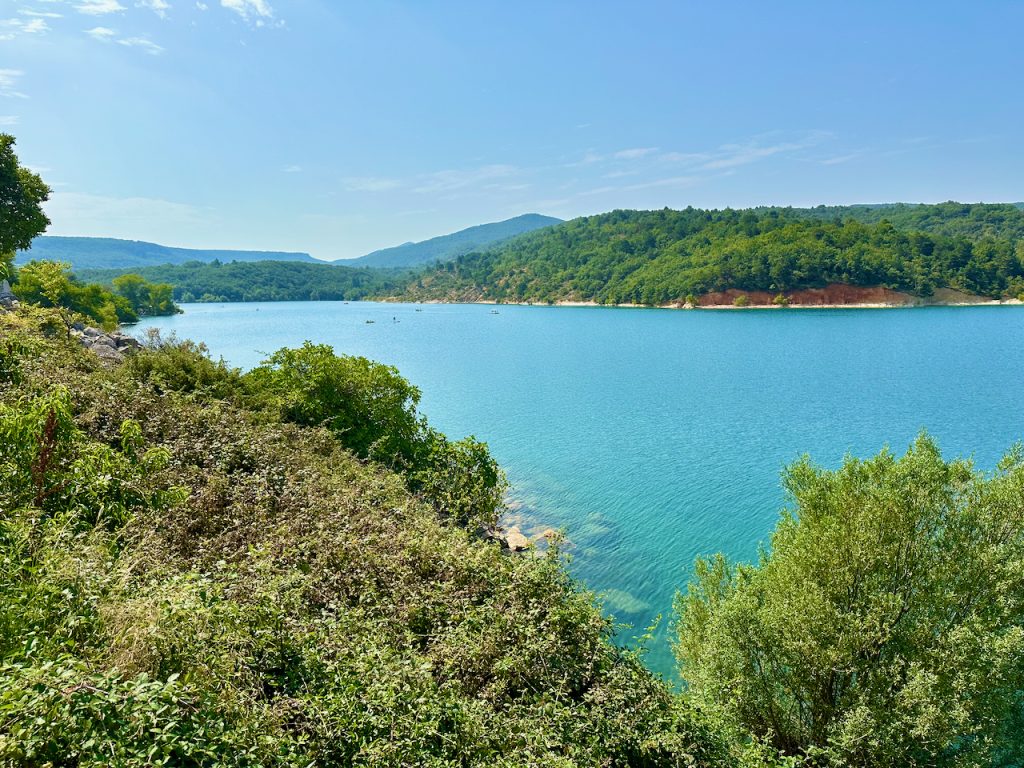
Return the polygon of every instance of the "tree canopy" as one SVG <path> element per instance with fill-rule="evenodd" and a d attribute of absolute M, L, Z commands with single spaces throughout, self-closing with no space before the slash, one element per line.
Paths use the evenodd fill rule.
<path fill-rule="evenodd" d="M 0 279 L 12 277 L 12 266 L 15 252 L 29 248 L 33 239 L 44 231 L 50 222 L 42 208 L 42 204 L 47 201 L 51 190 L 42 180 L 39 175 L 21 165 L 14 151 L 15 137 L 0 132 Z"/>

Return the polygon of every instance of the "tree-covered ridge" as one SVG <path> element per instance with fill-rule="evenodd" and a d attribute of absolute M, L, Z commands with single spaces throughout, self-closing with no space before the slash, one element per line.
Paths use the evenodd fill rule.
<path fill-rule="evenodd" d="M 226 302 L 255 301 L 358 300 L 369 296 L 384 295 L 402 290 L 408 279 L 408 274 L 389 270 L 291 262 L 270 261 L 214 263 L 190 262 L 184 264 L 143 267 L 130 270 L 149 281 L 172 284 L 174 300 L 183 302 L 204 301 L 221 301 Z M 94 270 L 79 270 L 78 275 L 83 279 L 108 285 L 127 270 L 116 269 Z"/>
<path fill-rule="evenodd" d="M 99 237 L 39 236 L 32 241 L 31 249 L 18 254 L 19 263 L 33 259 L 58 261 L 70 263 L 74 270 L 116 268 L 121 270 L 166 264 L 179 264 L 193 261 L 210 262 L 217 260 L 226 262 L 271 260 L 278 261 L 297 261 L 311 263 L 323 263 L 306 253 L 294 252 L 180 248 L 141 241 Z"/>
<path fill-rule="evenodd" d="M 875 223 L 885 220 L 902 231 L 920 231 L 951 237 L 962 237 L 972 240 L 987 238 L 1019 240 L 1024 237 L 1024 208 L 1019 204 L 1006 203 L 992 204 L 977 203 L 973 204 L 948 201 L 940 204 L 914 204 L 900 203 L 875 205 L 821 206 L 809 208 L 755 208 L 754 212 L 791 212 L 799 216 L 830 221 L 853 219 L 866 223 Z"/>
<path fill-rule="evenodd" d="M 420 274 L 405 294 L 413 298 L 451 298 L 520 301 L 592 300 L 601 303 L 661 304 L 728 289 L 782 293 L 836 283 L 861 286 L 882 286 L 924 297 L 943 287 L 991 297 L 1015 296 L 1024 291 L 1024 241 L 1008 237 L 971 239 L 916 231 L 901 231 L 885 220 L 876 223 L 821 221 L 788 209 L 711 211 L 689 208 L 685 210 L 619 211 L 580 219 L 520 237 L 494 251 L 468 255 Z"/>

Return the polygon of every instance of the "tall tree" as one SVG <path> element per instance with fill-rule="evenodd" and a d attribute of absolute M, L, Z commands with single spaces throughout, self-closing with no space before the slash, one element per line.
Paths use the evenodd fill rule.
<path fill-rule="evenodd" d="M 15 251 L 28 249 L 33 239 L 42 233 L 50 223 L 42 208 L 42 203 L 48 200 L 51 190 L 42 180 L 39 175 L 20 165 L 14 150 L 15 138 L 8 134 L 0 134 L 0 278 L 8 278 L 12 276 Z"/>

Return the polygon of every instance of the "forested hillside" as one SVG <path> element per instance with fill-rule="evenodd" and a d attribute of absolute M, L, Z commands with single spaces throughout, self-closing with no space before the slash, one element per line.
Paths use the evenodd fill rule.
<path fill-rule="evenodd" d="M 770 211 L 791 212 L 802 217 L 831 221 L 853 219 L 867 223 L 875 223 L 885 220 L 901 231 L 920 231 L 952 237 L 963 237 L 973 240 L 989 237 L 999 239 L 1006 238 L 1014 240 L 1024 238 L 1024 211 L 1021 204 L 968 204 L 949 201 L 935 205 L 898 203 L 892 204 L 840 206 L 819 206 L 811 208 L 756 208 L 754 212 L 765 213 Z"/>
<path fill-rule="evenodd" d="M 492 251 L 469 255 L 421 273 L 405 293 L 407 298 L 518 301 L 591 300 L 601 303 L 665 304 L 729 289 L 783 293 L 837 283 L 858 286 L 880 286 L 925 297 L 942 287 L 990 297 L 1014 297 L 1024 291 L 1024 242 L 1017 235 L 1019 222 L 1012 206 L 976 207 L 959 219 L 938 205 L 899 219 L 907 228 L 925 220 L 935 232 L 904 230 L 883 219 L 875 223 L 813 215 L 797 209 L 619 211 L 578 219 L 518 238 Z M 943 227 L 961 232 L 956 237 L 940 233 Z"/>
<path fill-rule="evenodd" d="M 294 301 L 317 300 L 357 300 L 373 295 L 385 295 L 402 290 L 408 281 L 408 274 L 390 270 L 288 262 L 258 261 L 256 262 L 210 263 L 190 262 L 185 264 L 142 267 L 130 270 L 149 281 L 174 285 L 174 300 L 183 302 L 202 301 Z M 83 279 L 108 285 L 127 270 L 110 269 L 106 270 L 80 270 L 76 273 Z"/>

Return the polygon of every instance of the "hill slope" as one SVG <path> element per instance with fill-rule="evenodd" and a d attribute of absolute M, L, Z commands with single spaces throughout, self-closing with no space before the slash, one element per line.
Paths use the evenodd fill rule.
<path fill-rule="evenodd" d="M 422 241 L 379 250 L 358 258 L 343 262 L 347 265 L 397 268 L 418 266 L 438 261 L 447 261 L 470 252 L 480 250 L 521 234 L 560 223 L 561 219 L 535 214 L 526 214 L 504 221 L 474 226 L 454 233 Z"/>
<path fill-rule="evenodd" d="M 211 262 L 217 260 L 224 262 L 236 261 L 245 262 L 271 260 L 323 263 L 306 253 L 261 251 L 193 249 L 170 247 L 147 242 L 109 238 L 41 236 L 34 240 L 31 250 L 19 253 L 17 261 L 23 263 L 33 259 L 62 261 L 70 263 L 75 270 L 94 268 L 117 268 L 122 269 L 165 264 L 179 264 L 191 261 Z"/>
<path fill-rule="evenodd" d="M 1015 297 L 1024 292 L 1024 214 L 1011 206 L 977 207 L 962 216 L 948 204 L 895 211 L 905 218 L 900 226 L 921 227 L 924 220 L 932 231 L 902 231 L 884 219 L 870 224 L 840 215 L 824 216 L 797 209 L 617 211 L 579 219 L 523 236 L 490 251 L 468 255 L 423 272 L 405 293 L 409 299 L 525 301 L 568 300 L 658 305 L 730 290 L 784 293 L 834 284 L 882 287 L 924 297 L 943 287 L 991 297 Z M 952 238 L 945 231 L 964 233 Z"/>

